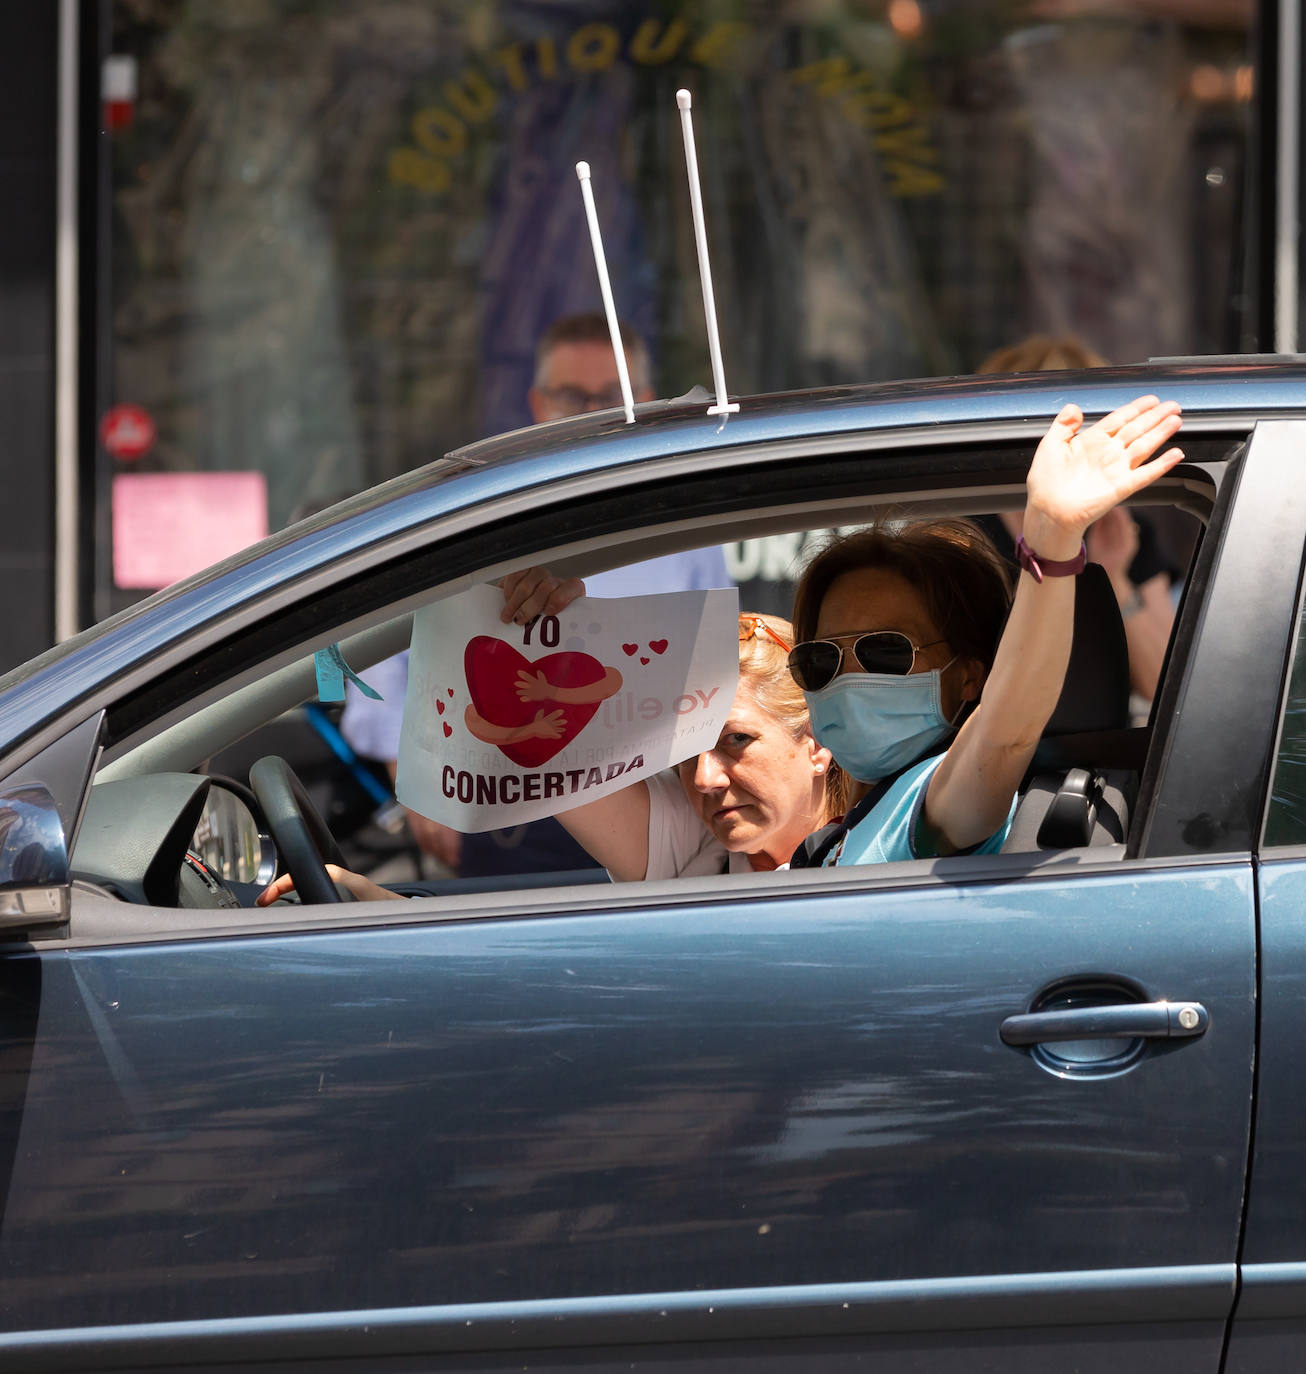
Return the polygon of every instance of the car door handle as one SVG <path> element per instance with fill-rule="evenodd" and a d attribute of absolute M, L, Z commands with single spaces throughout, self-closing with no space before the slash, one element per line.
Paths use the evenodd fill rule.
<path fill-rule="evenodd" d="M 1052 1042 L 1100 1039 L 1135 1039 L 1186 1038 L 1202 1035 L 1209 1023 L 1209 1014 L 1199 1002 L 1164 1002 L 1130 1003 L 1052 1010 L 1009 1016 L 1000 1025 L 1000 1038 L 1008 1045 L 1021 1046 Z"/>

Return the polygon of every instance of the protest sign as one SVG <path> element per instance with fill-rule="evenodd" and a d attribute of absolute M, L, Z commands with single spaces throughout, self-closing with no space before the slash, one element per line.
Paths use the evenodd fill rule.
<path fill-rule="evenodd" d="M 738 660 L 736 591 L 679 592 L 638 598 L 579 598 L 558 616 L 538 617 L 525 626 L 501 624 L 502 591 L 486 585 L 416 612 L 396 781 L 398 799 L 414 811 L 466 833 L 515 825 L 587 804 L 714 745 L 734 700 Z"/>

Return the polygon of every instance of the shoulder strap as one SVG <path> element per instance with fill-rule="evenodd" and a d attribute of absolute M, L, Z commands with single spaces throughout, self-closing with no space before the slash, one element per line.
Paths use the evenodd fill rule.
<path fill-rule="evenodd" d="M 790 861 L 790 868 L 818 867 L 822 865 L 829 853 L 846 833 L 856 825 L 875 807 L 906 769 L 902 769 L 876 783 L 868 794 L 845 815 L 807 836 L 795 852 Z"/>
<path fill-rule="evenodd" d="M 808 835 L 802 842 L 791 857 L 790 868 L 795 869 L 820 865 L 828 851 L 846 829 L 843 817 Z"/>

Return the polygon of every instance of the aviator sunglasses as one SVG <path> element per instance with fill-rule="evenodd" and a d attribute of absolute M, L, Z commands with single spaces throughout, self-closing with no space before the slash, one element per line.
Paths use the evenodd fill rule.
<path fill-rule="evenodd" d="M 794 646 L 788 657 L 789 673 L 804 692 L 818 692 L 832 683 L 842 667 L 844 650 L 837 640 L 852 640 L 852 654 L 862 670 L 868 673 L 904 676 L 912 671 L 917 653 L 922 649 L 946 642 L 941 639 L 917 646 L 905 633 L 895 631 L 875 631 L 838 635 L 825 639 L 802 642 Z"/>

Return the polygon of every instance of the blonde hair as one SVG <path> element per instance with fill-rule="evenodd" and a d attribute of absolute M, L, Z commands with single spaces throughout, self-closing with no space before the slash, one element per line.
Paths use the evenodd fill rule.
<path fill-rule="evenodd" d="M 975 370 L 977 374 L 1012 373 L 1093 368 L 1107 366 L 1106 359 L 1081 340 L 1072 335 L 1055 338 L 1045 335 L 1032 335 L 1017 343 L 997 349 L 986 357 Z"/>
<path fill-rule="evenodd" d="M 746 690 L 760 709 L 784 725 L 796 740 L 810 733 L 809 714 L 804 696 L 788 669 L 788 653 L 795 640 L 791 622 L 776 616 L 742 613 L 739 617 L 739 686 Z M 843 814 L 848 808 L 850 797 L 848 778 L 832 759 L 826 770 L 822 822 Z"/>

